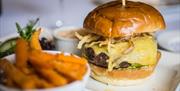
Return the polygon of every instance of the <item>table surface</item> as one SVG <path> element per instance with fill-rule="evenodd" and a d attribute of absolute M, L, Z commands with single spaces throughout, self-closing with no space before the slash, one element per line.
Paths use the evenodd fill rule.
<path fill-rule="evenodd" d="M 92 3 L 92 0 L 2 0 L 2 6 L 3 12 L 1 16 L 0 17 L 0 38 L 7 36 L 16 32 L 15 22 L 19 22 L 20 24 L 24 26 L 28 21 L 28 20 L 35 19 L 38 17 L 40 18 L 40 23 L 39 21 L 38 26 L 42 26 L 48 28 L 52 30 L 56 28 L 57 28 L 56 23 L 59 19 L 63 22 L 63 26 L 75 26 L 82 27 L 83 21 L 85 17 L 90 11 L 96 7 L 96 5 Z M 178 5 L 165 6 L 161 6 L 155 7 L 161 12 L 165 19 L 167 27 L 166 30 L 180 30 L 180 4 Z"/>

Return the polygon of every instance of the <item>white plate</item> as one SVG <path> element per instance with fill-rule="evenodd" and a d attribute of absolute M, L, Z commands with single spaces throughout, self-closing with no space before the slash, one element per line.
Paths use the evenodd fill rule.
<path fill-rule="evenodd" d="M 115 86 L 107 85 L 99 82 L 91 78 L 89 78 L 88 84 L 86 86 L 87 88 L 92 90 L 93 91 L 174 91 L 178 84 L 180 80 L 180 75 L 177 75 L 178 72 L 180 72 L 180 56 L 176 54 L 170 53 L 163 51 L 161 51 L 162 55 L 162 56 L 158 65 L 155 70 L 155 71 L 151 76 L 150 80 L 147 81 L 142 84 L 141 84 L 134 86 L 129 86 L 125 87 Z"/>
<path fill-rule="evenodd" d="M 157 35 L 157 40 L 160 46 L 165 49 L 173 52 L 177 52 L 180 53 L 180 31 L 176 30 L 177 31 L 165 31 L 161 33 L 159 33 L 158 37 Z"/>

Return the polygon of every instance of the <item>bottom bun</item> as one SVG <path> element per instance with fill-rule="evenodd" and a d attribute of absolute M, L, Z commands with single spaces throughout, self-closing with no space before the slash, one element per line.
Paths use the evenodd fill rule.
<path fill-rule="evenodd" d="M 98 81 L 108 84 L 114 85 L 125 86 L 134 85 L 144 82 L 149 79 L 155 68 L 157 63 L 156 64 L 151 66 L 143 67 L 139 69 L 127 69 L 115 70 L 115 69 L 111 71 L 107 71 L 107 68 L 103 68 L 95 65 L 94 64 L 90 64 L 91 69 L 92 73 L 91 71 L 91 77 Z M 157 60 L 159 60 L 160 56 L 160 52 L 158 52 Z"/>
<path fill-rule="evenodd" d="M 110 72 L 105 69 L 106 68 L 101 68 L 95 65 L 91 64 L 90 65 L 92 70 L 91 75 L 91 77 L 98 81 L 108 84 L 113 85 L 123 86 L 127 86 L 139 84 L 143 82 L 144 82 L 150 78 L 149 76 L 152 74 L 153 70 L 152 68 L 136 69 L 138 70 L 133 69 L 135 70 L 128 69 L 130 70 L 116 70 L 110 71 Z"/>
<path fill-rule="evenodd" d="M 109 85 L 122 86 L 131 86 L 140 84 L 149 80 L 150 78 L 150 76 L 146 77 L 147 78 L 135 79 L 137 80 L 124 79 L 118 80 L 120 79 L 112 79 L 108 77 L 104 76 L 98 76 L 92 73 L 91 76 L 93 78 L 96 80 Z"/>

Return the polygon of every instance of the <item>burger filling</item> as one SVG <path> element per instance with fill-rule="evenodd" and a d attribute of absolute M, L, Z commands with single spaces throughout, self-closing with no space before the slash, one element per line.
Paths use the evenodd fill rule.
<path fill-rule="evenodd" d="M 157 45 L 154 38 L 152 34 L 148 33 L 135 34 L 135 35 L 125 37 L 121 38 L 106 38 L 93 34 L 81 35 L 77 33 L 76 34 L 76 35 L 80 41 L 77 48 L 82 49 L 82 55 L 89 60 L 89 62 L 98 66 L 104 67 L 109 69 L 107 70 L 111 71 L 113 69 L 134 69 L 143 67 L 147 66 L 151 66 L 156 64 L 157 58 L 156 60 L 157 54 Z"/>

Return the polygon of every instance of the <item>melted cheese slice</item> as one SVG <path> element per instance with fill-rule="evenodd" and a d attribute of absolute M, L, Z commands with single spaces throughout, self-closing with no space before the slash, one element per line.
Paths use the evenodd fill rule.
<path fill-rule="evenodd" d="M 99 47 L 98 45 L 94 45 L 90 47 L 93 48 L 96 54 L 96 55 L 102 52 L 106 53 L 110 58 L 111 59 L 113 60 L 113 66 L 115 66 L 119 65 L 122 61 L 126 61 L 130 63 L 138 63 L 144 65 L 152 65 L 156 64 L 157 50 L 157 44 L 154 39 L 154 38 L 147 36 L 143 36 L 145 37 L 137 37 L 132 39 L 132 41 L 134 45 L 134 49 L 129 53 L 124 55 L 123 52 L 129 48 L 129 43 L 127 42 L 121 42 L 114 44 L 113 43 L 114 47 L 111 47 L 110 52 L 110 54 L 107 50 L 107 46 Z M 86 44 L 85 47 L 88 47 L 88 44 Z"/>

